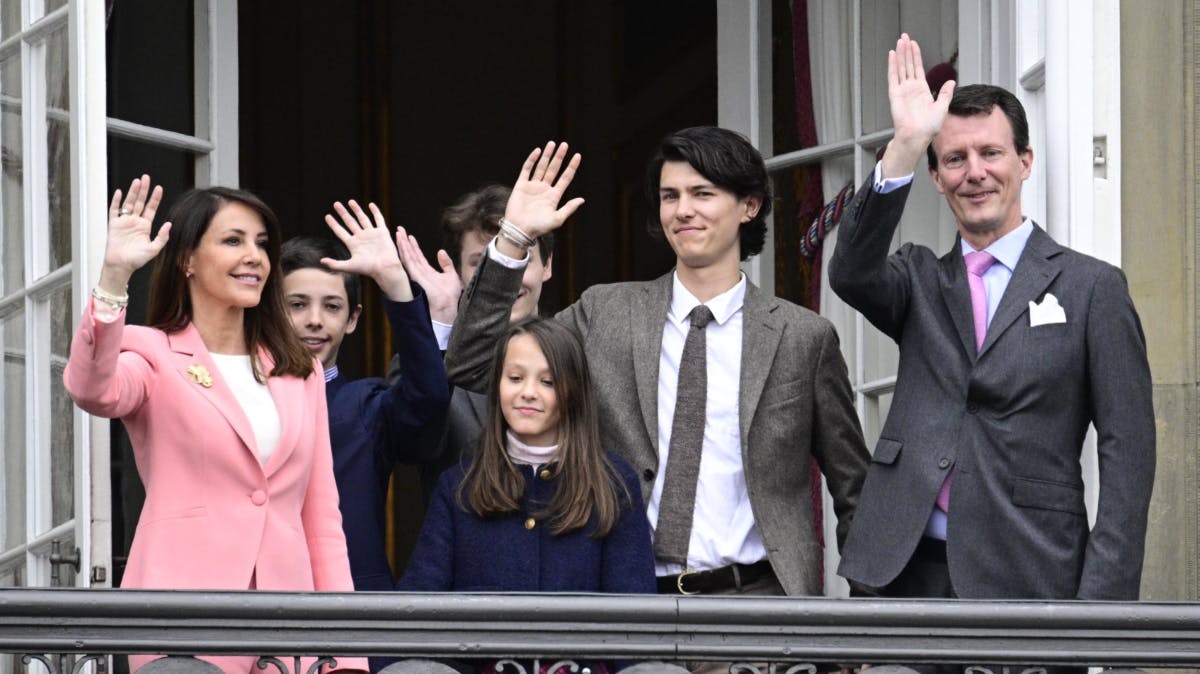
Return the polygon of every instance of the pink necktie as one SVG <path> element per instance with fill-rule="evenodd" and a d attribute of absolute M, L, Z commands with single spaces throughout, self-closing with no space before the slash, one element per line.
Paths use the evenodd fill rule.
<path fill-rule="evenodd" d="M 972 305 L 975 337 L 977 351 L 982 345 L 986 336 L 988 321 L 988 300 L 982 276 L 996 261 L 992 255 L 986 252 L 974 251 L 964 256 Z M 944 512 L 948 513 L 950 489 L 953 473 L 951 472 L 943 482 L 936 499 L 937 506 Z"/>

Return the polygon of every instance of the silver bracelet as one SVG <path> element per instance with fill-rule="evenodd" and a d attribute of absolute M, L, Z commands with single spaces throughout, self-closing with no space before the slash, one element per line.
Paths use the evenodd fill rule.
<path fill-rule="evenodd" d="M 502 217 L 499 219 L 500 235 L 515 246 L 524 249 L 528 249 L 536 244 L 536 240 L 529 236 L 515 224 Z"/>

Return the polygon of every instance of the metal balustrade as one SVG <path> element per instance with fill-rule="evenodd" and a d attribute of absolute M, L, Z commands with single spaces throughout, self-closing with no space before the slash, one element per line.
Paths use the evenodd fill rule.
<path fill-rule="evenodd" d="M 317 656 L 384 655 L 411 658 L 512 658 L 512 672 L 537 672 L 522 665 L 575 659 L 642 661 L 715 660 L 770 664 L 773 672 L 812 672 L 809 663 L 915 663 L 978 664 L 1019 674 L 1023 664 L 1140 667 L 1200 667 L 1200 604 L 1091 602 L 839 599 L 764 597 L 698 597 L 535 594 L 282 593 L 49 589 L 9 589 L 0 591 L 0 652 L 24 655 L 48 665 L 54 674 L 64 674 L 101 655 L 137 653 L 180 655 L 219 654 Z M 733 671 L 768 673 L 746 663 Z M 570 661 L 557 671 L 579 672 Z"/>

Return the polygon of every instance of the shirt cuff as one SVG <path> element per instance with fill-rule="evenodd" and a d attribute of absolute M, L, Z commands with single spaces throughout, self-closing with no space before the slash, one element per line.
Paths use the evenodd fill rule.
<path fill-rule="evenodd" d="M 107 302 L 99 301 L 93 298 L 91 302 L 91 313 L 94 320 L 103 323 L 110 324 L 115 323 L 124 313 L 125 307 L 115 307 Z"/>
<path fill-rule="evenodd" d="M 882 194 L 886 194 L 893 191 L 910 184 L 914 177 L 914 173 L 899 177 L 891 178 L 883 178 L 881 172 L 881 160 L 876 165 L 874 171 L 873 187 L 875 192 Z"/>
<path fill-rule="evenodd" d="M 444 352 L 448 349 L 448 344 L 453 326 L 431 319 L 432 328 L 440 350 Z"/>
<path fill-rule="evenodd" d="M 527 265 L 529 261 L 529 250 L 526 251 L 526 256 L 522 259 L 517 259 L 509 257 L 498 250 L 495 238 L 487 246 L 488 258 L 511 269 L 524 269 Z"/>

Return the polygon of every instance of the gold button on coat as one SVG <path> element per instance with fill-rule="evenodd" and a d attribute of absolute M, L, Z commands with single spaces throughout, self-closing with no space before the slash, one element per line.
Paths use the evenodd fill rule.
<path fill-rule="evenodd" d="M 539 473 L 539 477 L 544 480 L 549 480 L 552 475 L 551 471 L 548 469 L 544 469 Z"/>
<path fill-rule="evenodd" d="M 525 529 L 532 529 L 535 527 L 536 523 L 533 518 L 528 518 L 525 522 Z"/>

